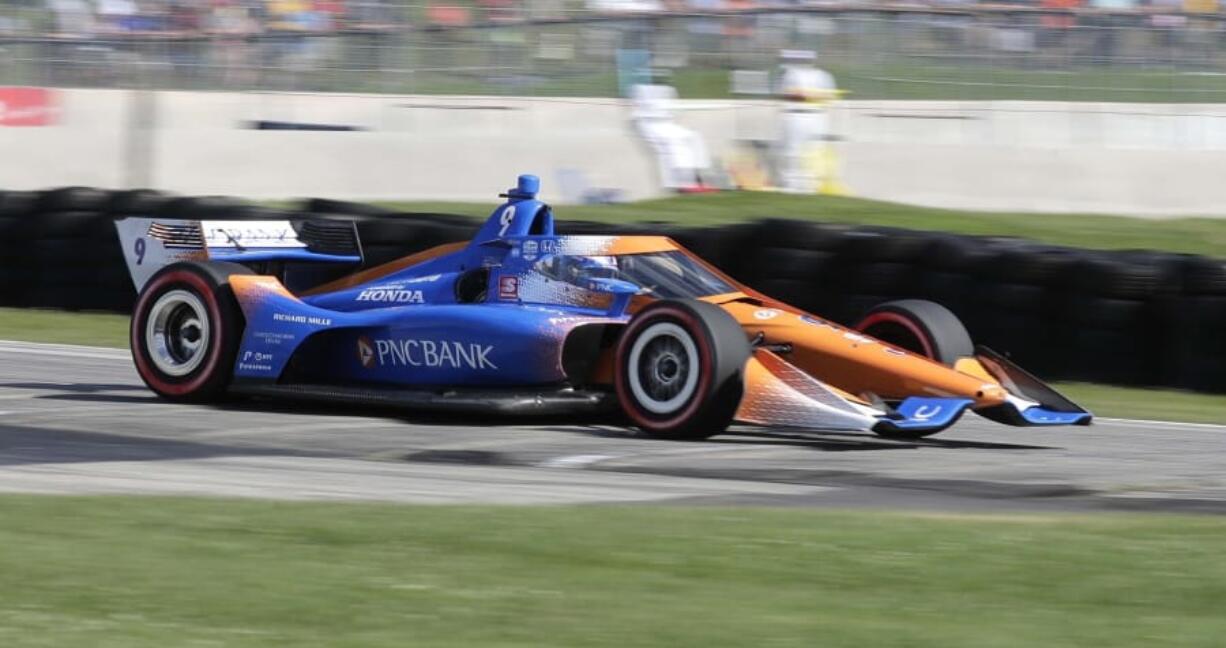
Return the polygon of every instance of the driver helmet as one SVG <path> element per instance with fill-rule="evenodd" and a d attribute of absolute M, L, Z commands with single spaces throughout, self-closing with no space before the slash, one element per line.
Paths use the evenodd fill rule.
<path fill-rule="evenodd" d="M 570 257 L 566 259 L 565 272 L 565 277 L 568 281 L 575 282 L 593 278 L 615 278 L 618 274 L 616 258 L 611 256 L 593 256 L 589 257 Z"/>

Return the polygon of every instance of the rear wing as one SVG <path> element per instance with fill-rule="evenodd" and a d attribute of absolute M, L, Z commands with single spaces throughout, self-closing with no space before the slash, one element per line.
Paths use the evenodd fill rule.
<path fill-rule="evenodd" d="M 288 220 L 253 221 L 185 220 L 129 217 L 115 223 L 129 273 L 138 292 L 159 269 L 176 262 L 187 261 L 221 260 L 242 263 L 276 261 L 318 263 L 342 263 L 361 264 L 363 257 L 355 224 L 351 221 L 319 220 L 302 220 L 295 223 Z"/>

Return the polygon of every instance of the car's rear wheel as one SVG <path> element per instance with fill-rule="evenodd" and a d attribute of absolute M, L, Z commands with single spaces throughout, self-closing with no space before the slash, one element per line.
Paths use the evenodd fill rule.
<path fill-rule="evenodd" d="M 131 320 L 130 345 L 138 373 L 147 386 L 162 397 L 173 400 L 199 402 L 216 400 L 229 384 L 244 324 L 241 311 L 228 283 L 229 277 L 235 274 L 251 274 L 248 269 L 238 264 L 213 262 L 185 262 L 168 265 L 153 276 L 140 294 Z"/>
<path fill-rule="evenodd" d="M 974 345 L 968 332 L 956 315 L 940 304 L 923 300 L 898 300 L 884 303 L 874 307 L 855 325 L 855 329 L 881 341 L 923 356 L 951 367 L 960 359 L 974 354 Z"/>
<path fill-rule="evenodd" d="M 620 338 L 616 354 L 615 387 L 623 410 L 636 426 L 654 437 L 685 440 L 703 439 L 724 431 L 732 421 L 743 395 L 743 370 L 750 353 L 749 343 L 743 329 L 733 318 L 717 306 L 697 301 L 666 300 L 651 304 L 633 318 Z"/>

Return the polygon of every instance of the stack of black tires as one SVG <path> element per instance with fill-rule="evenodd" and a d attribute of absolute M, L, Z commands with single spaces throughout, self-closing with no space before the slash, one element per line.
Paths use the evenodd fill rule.
<path fill-rule="evenodd" d="M 1047 378 L 1138 385 L 1170 386 L 1226 392 L 1226 260 L 1150 251 L 1095 251 L 1047 245 L 1024 239 L 952 235 L 947 233 L 767 219 L 754 224 L 756 231 L 748 234 L 743 227 L 729 237 L 741 242 L 726 258 L 706 257 L 739 279 L 765 293 L 838 322 L 853 323 L 875 304 L 902 298 L 923 298 L 946 305 L 965 323 L 977 341 L 1009 355 L 1024 366 Z"/>
<path fill-rule="evenodd" d="M 940 302 L 957 314 L 978 341 L 1006 354 L 1046 378 L 1226 391 L 1226 259 L 1145 251 L 1102 252 L 1054 246 L 1016 238 L 967 236 L 917 230 L 773 219 L 720 227 L 684 228 L 665 223 L 610 224 L 558 220 L 560 234 L 666 234 L 739 280 L 767 294 L 837 322 L 856 322 L 871 306 L 896 299 L 917 298 Z M 274 210 L 226 197 L 182 197 L 144 190 L 114 192 L 72 186 L 40 192 L 0 192 L 0 305 L 129 312 L 135 298 L 112 222 L 124 216 L 212 220 L 342 220 L 355 222 L 368 267 L 442 244 L 471 239 L 481 221 L 447 214 L 402 214 L 366 204 L 319 199 L 307 200 L 294 210 Z"/>

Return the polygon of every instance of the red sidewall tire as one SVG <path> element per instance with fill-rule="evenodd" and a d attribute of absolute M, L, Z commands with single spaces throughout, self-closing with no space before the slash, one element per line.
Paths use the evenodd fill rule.
<path fill-rule="evenodd" d="M 887 302 L 874 307 L 853 327 L 858 331 L 884 342 L 926 357 L 930 360 L 952 368 L 960 358 L 973 356 L 975 347 L 969 333 L 953 312 L 939 304 L 927 300 L 909 299 Z"/>
<path fill-rule="evenodd" d="M 185 268 L 168 269 L 154 277 L 142 292 L 135 307 L 130 330 L 130 345 L 137 371 L 146 384 L 160 395 L 174 399 L 188 399 L 211 396 L 227 383 L 225 351 L 234 344 L 230 336 L 237 335 L 237 331 L 228 330 L 217 295 L 217 287 L 202 275 Z M 210 347 L 203 363 L 189 374 L 180 377 L 170 376 L 157 369 L 149 355 L 146 337 L 149 310 L 164 293 L 177 288 L 186 289 L 199 297 L 206 307 L 210 330 Z"/>
<path fill-rule="evenodd" d="M 714 370 L 710 337 L 697 317 L 683 308 L 671 304 L 654 308 L 644 316 L 635 318 L 621 335 L 616 352 L 614 379 L 618 400 L 623 404 L 623 409 L 636 425 L 649 432 L 664 433 L 687 424 L 700 414 L 700 410 L 711 390 Z M 627 363 L 630 349 L 638 335 L 649 326 L 662 321 L 670 321 L 680 326 L 691 336 L 699 355 L 699 372 L 698 383 L 688 403 L 677 413 L 663 418 L 645 410 L 638 403 L 630 387 Z"/>
<path fill-rule="evenodd" d="M 892 324 L 902 327 L 915 337 L 922 349 L 922 355 L 934 361 L 939 361 L 929 334 L 923 327 L 910 318 L 901 314 L 889 311 L 880 311 L 869 315 L 855 327 L 859 331 L 872 335 L 871 329 L 876 326 Z"/>

